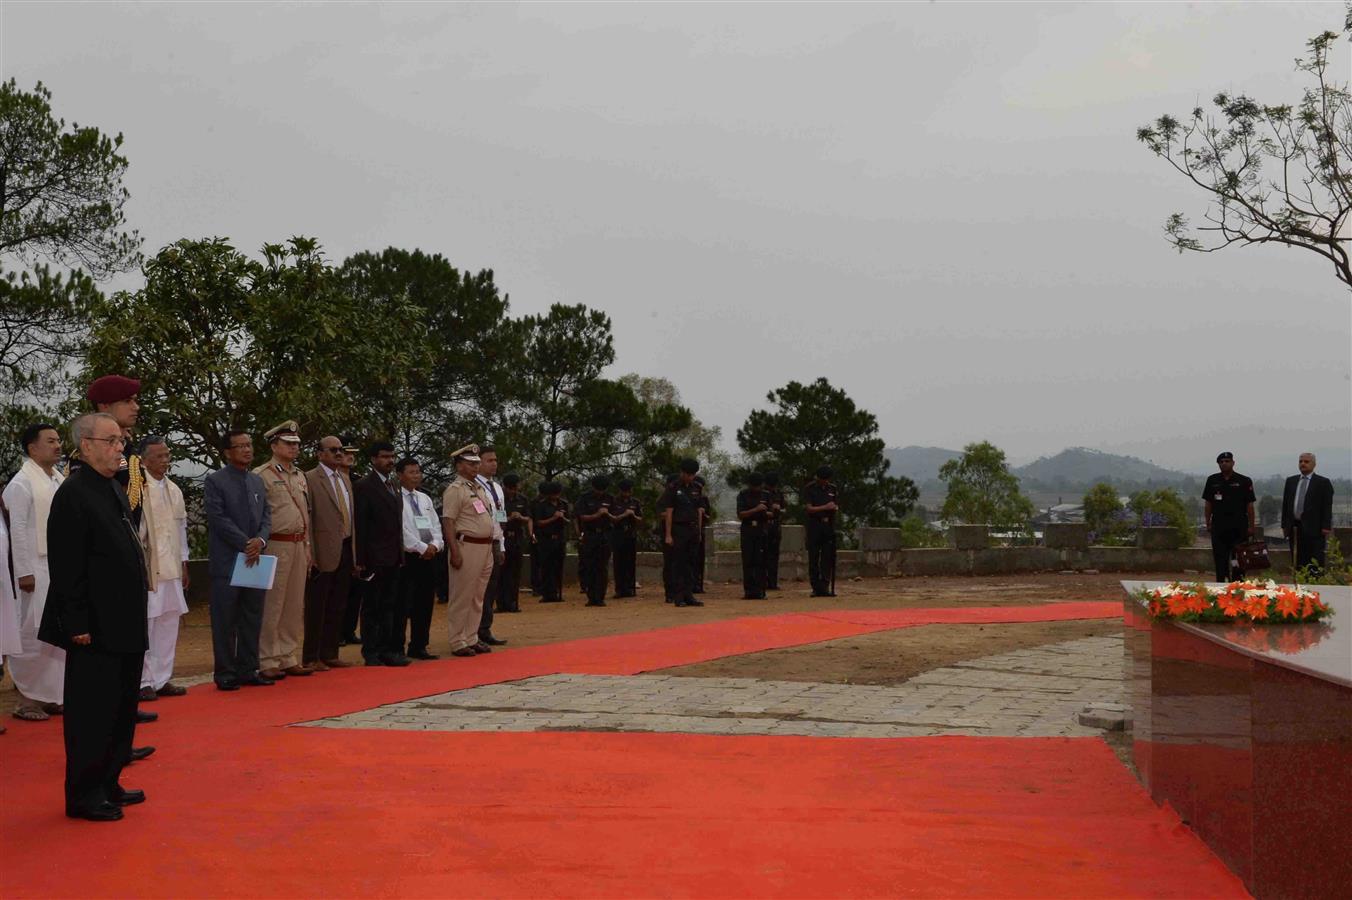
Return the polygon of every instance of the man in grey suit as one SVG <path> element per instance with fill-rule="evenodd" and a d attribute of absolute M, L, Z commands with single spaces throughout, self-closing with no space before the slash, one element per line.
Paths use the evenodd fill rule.
<path fill-rule="evenodd" d="M 210 613 L 214 648 L 214 679 L 218 690 L 235 691 L 242 685 L 263 686 L 275 683 L 259 674 L 259 644 L 265 591 L 232 586 L 230 582 L 237 555 L 244 552 L 247 561 L 256 562 L 267 541 L 271 524 L 265 486 L 260 478 L 249 469 L 253 458 L 252 438 L 247 432 L 235 430 L 226 434 L 222 446 L 228 465 L 205 478 L 205 503 L 209 536 Z"/>
<path fill-rule="evenodd" d="M 1334 492 L 1332 482 L 1326 477 L 1315 474 L 1316 458 L 1314 453 L 1301 453 L 1298 459 L 1299 475 L 1290 476 L 1285 482 L 1281 518 L 1281 526 L 1286 537 L 1292 543 L 1296 567 L 1322 569 L 1326 566 L 1326 543 L 1332 529 L 1332 503 Z"/>

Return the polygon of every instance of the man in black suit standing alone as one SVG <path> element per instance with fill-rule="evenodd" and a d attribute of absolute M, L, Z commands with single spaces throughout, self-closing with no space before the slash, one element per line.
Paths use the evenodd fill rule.
<path fill-rule="evenodd" d="M 119 775 L 131 755 L 141 671 L 147 646 L 147 582 L 145 561 L 125 493 L 115 482 L 126 441 L 115 417 L 97 412 L 79 417 L 72 428 L 72 438 L 85 465 L 74 471 L 53 497 L 48 520 L 48 554 L 51 582 L 39 632 L 40 639 L 66 650 L 63 729 L 66 754 L 65 807 L 68 817 L 110 822 L 123 818 L 121 807 L 145 801 L 144 792 L 122 788 Z"/>
<path fill-rule="evenodd" d="M 1281 526 L 1288 540 L 1293 542 L 1297 567 L 1314 566 L 1321 570 L 1326 564 L 1326 541 L 1332 530 L 1332 502 L 1334 491 L 1330 480 L 1315 473 L 1316 458 L 1314 453 L 1301 453 L 1298 462 L 1299 475 L 1290 476 L 1285 482 L 1282 509 Z"/>
<path fill-rule="evenodd" d="M 402 540 L 402 508 L 397 482 L 390 479 L 396 460 L 393 445 L 384 441 L 373 444 L 367 452 L 372 471 L 354 485 L 356 521 L 355 526 L 355 563 L 359 576 L 365 583 L 361 620 L 361 649 L 366 665 L 407 666 L 413 661 L 403 653 L 404 636 L 401 632 L 407 613 L 399 610 L 398 577 L 403 555 Z"/>
<path fill-rule="evenodd" d="M 246 432 L 237 430 L 228 432 L 221 445 L 228 465 L 205 478 L 204 497 L 209 537 L 210 612 L 214 653 L 214 682 L 221 691 L 235 691 L 241 686 L 269 686 L 275 683 L 259 673 L 259 647 L 265 591 L 230 584 L 238 555 L 243 552 L 247 565 L 256 565 L 270 533 L 271 517 L 264 483 L 250 468 L 253 457 L 252 437 Z"/>

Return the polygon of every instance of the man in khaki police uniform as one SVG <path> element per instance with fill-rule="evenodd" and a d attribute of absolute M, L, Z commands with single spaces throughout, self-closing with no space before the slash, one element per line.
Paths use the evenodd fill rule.
<path fill-rule="evenodd" d="M 272 452 L 271 460 L 253 470 L 264 483 L 271 517 L 271 531 L 267 544 L 268 553 L 277 557 L 273 587 L 266 593 L 260 638 L 260 675 L 278 680 L 287 675 L 308 676 L 314 671 L 302 663 L 305 618 L 304 611 L 306 587 L 312 563 L 310 524 L 312 510 L 305 475 L 295 463 L 300 450 L 297 422 L 289 420 L 264 433 Z"/>
<path fill-rule="evenodd" d="M 452 453 L 457 476 L 443 493 L 442 525 L 448 552 L 450 597 L 448 615 L 452 655 L 464 657 L 491 652 L 491 648 L 478 638 L 485 592 L 494 564 L 494 543 L 495 525 L 491 502 L 476 478 L 480 463 L 478 445 L 470 444 Z"/>

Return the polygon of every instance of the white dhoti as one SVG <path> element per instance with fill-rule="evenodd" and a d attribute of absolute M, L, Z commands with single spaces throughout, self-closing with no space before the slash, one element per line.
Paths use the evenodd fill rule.
<path fill-rule="evenodd" d="M 19 638 L 22 652 L 8 658 L 8 667 L 18 692 L 24 697 L 40 703 L 63 703 L 65 651 L 38 640 L 38 634 L 50 581 L 46 558 L 40 557 L 34 574 L 35 590 L 31 592 L 18 590 Z"/>
<path fill-rule="evenodd" d="M 141 686 L 158 690 L 171 680 L 172 676 L 181 616 L 188 611 L 181 579 L 171 579 L 160 582 L 155 590 L 148 592 L 147 616 L 148 630 L 148 649 L 144 657 Z"/>
<path fill-rule="evenodd" d="M 20 617 L 18 601 L 15 595 L 9 565 L 10 540 L 8 530 L 3 516 L 0 516 L 0 658 L 8 657 L 22 652 L 22 644 L 20 638 Z"/>

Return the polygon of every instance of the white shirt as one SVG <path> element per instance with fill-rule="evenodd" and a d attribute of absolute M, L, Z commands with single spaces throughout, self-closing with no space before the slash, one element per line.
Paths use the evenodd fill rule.
<path fill-rule="evenodd" d="M 45 570 L 46 562 L 45 557 L 40 559 L 36 537 L 37 524 L 32 491 L 25 475 L 16 474 L 4 489 L 3 498 L 10 515 L 10 537 L 13 562 L 13 577 L 16 581 L 21 578 L 36 575 L 40 565 Z M 50 477 L 54 489 L 59 487 L 64 479 L 60 474 L 54 471 Z"/>
<path fill-rule="evenodd" d="M 420 554 L 424 553 L 429 545 L 435 547 L 438 553 L 444 546 L 444 538 L 440 531 L 440 522 L 431 499 L 426 493 L 419 491 L 410 491 L 401 487 L 399 494 L 402 512 L 402 548 L 407 552 Z M 417 504 L 419 515 L 427 518 L 432 537 L 431 542 L 423 542 L 415 521 L 415 515 L 411 504 Z"/>
<path fill-rule="evenodd" d="M 479 475 L 475 478 L 484 489 L 493 505 L 489 510 L 494 514 L 493 531 L 493 538 L 498 549 L 505 551 L 505 536 L 498 519 L 505 516 L 504 494 L 501 486 L 494 480 Z"/>

